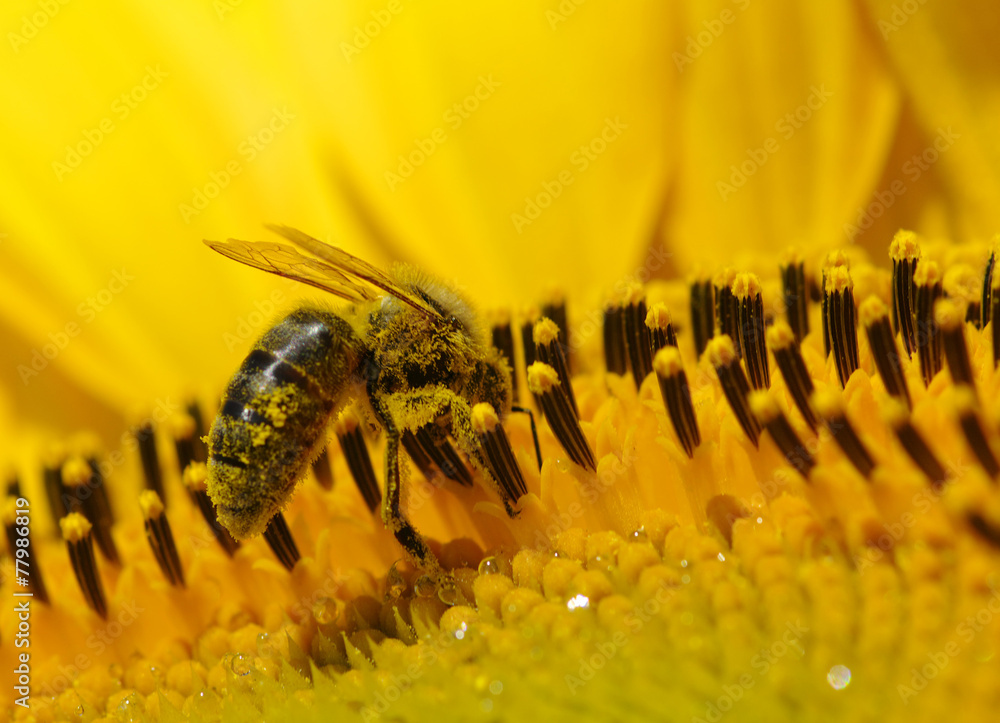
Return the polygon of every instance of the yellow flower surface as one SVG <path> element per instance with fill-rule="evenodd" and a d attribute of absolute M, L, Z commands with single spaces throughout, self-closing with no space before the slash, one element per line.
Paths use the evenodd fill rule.
<path fill-rule="evenodd" d="M 1000 167 L 994 128 L 999 106 L 996 9 L 981 3 L 691 0 L 681 3 L 558 0 L 509 6 L 399 0 L 280 7 L 228 0 L 148 5 L 31 0 L 0 9 L 0 260 L 0 461 L 6 474 L 0 568 L 0 720 L 804 720 L 988 720 L 1000 703 L 1000 479 L 993 270 Z M 207 432 L 226 381 L 267 327 L 303 300 L 335 310 L 338 300 L 213 255 L 200 239 L 276 240 L 263 223 L 292 225 L 385 268 L 400 260 L 425 268 L 483 309 L 484 329 L 511 320 L 516 401 L 536 411 L 540 466 L 526 415 L 476 416 L 476 435 L 505 433 L 526 487 L 512 518 L 480 470 L 469 488 L 403 454 L 405 508 L 447 574 L 414 565 L 382 521 L 354 464 L 361 439 L 383 487 L 385 436 L 347 415 L 331 426 L 329 458 L 306 475 L 269 535 L 237 543 L 211 519 L 196 409 Z M 555 360 L 552 325 L 528 326 L 543 308 L 567 311 L 568 364 Z M 273 425 L 292 413 L 284 398 L 260 398 Z M 261 425 L 253 442 L 264 446 L 274 431 Z M 32 553 L 17 560 L 26 526 Z"/>

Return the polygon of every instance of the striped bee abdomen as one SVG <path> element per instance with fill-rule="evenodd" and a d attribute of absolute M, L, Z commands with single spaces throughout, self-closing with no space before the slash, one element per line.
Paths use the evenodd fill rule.
<path fill-rule="evenodd" d="M 348 322 L 331 313 L 313 309 L 297 309 L 261 336 L 230 382 L 209 436 L 208 492 L 217 509 L 219 519 L 237 540 L 259 535 L 288 498 L 323 438 L 329 418 L 356 370 L 363 346 Z"/>

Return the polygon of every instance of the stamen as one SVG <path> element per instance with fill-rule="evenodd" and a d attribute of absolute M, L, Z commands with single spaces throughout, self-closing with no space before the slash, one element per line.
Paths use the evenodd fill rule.
<path fill-rule="evenodd" d="M 54 524 L 58 525 L 59 520 L 69 512 L 66 506 L 66 501 L 69 496 L 62 479 L 62 466 L 66 459 L 67 454 L 65 448 L 59 444 L 53 444 L 46 451 L 43 463 L 43 478 L 47 501 Z"/>
<path fill-rule="evenodd" d="M 518 376 L 515 372 L 515 360 L 514 341 L 509 312 L 505 310 L 498 310 L 493 313 L 491 321 L 491 340 L 493 347 L 499 351 L 506 361 L 511 371 L 511 379 L 513 387 L 513 395 L 515 399 L 520 398 L 520 390 L 518 386 Z"/>
<path fill-rule="evenodd" d="M 876 296 L 869 296 L 860 307 L 859 312 L 867 336 L 874 361 L 888 393 L 892 396 L 903 399 L 909 408 L 912 404 L 902 367 L 901 360 L 891 328 L 888 308 L 884 302 Z"/>
<path fill-rule="evenodd" d="M 334 426 L 335 432 L 355 483 L 371 513 L 375 514 L 381 503 L 381 495 L 367 446 L 361 430 L 358 418 L 353 409 L 348 406 L 340 415 Z M 408 451 L 423 473 L 425 471 L 407 444 Z M 423 450 L 420 448 L 421 461 L 426 460 L 429 468 L 429 462 Z M 419 448 L 415 438 L 408 432 L 413 445 Z M 404 435 L 404 445 L 406 442 L 406 435 Z"/>
<path fill-rule="evenodd" d="M 992 328 L 992 340 L 994 367 L 1000 365 L 1000 274 L 993 274 L 991 297 L 992 295 L 992 301 L 991 320 L 993 321 Z"/>
<path fill-rule="evenodd" d="M 788 420 L 779 408 L 776 402 L 766 391 L 759 390 L 750 393 L 749 402 L 752 411 L 760 423 L 769 433 L 779 449 L 792 467 L 808 480 L 810 471 L 815 465 L 815 461 L 795 432 Z"/>
<path fill-rule="evenodd" d="M 199 462 L 192 462 L 184 471 L 182 479 L 217 540 L 227 555 L 231 557 L 239 547 L 240 543 L 234 539 L 225 527 L 218 521 L 216 510 L 208 495 L 206 486 L 207 472 L 205 463 Z"/>
<path fill-rule="evenodd" d="M 884 417 L 886 422 L 895 432 L 899 441 L 911 459 L 925 475 L 933 488 L 938 491 L 942 489 L 947 478 L 947 474 L 943 466 L 931 450 L 922 436 L 910 421 L 908 408 L 897 400 L 889 400 L 884 411 Z"/>
<path fill-rule="evenodd" d="M 859 365 L 859 357 L 857 333 L 857 317 L 853 289 L 853 282 L 846 266 L 836 266 L 828 269 L 826 279 L 828 326 L 831 347 L 842 388 L 846 385 L 849 378 Z"/>
<path fill-rule="evenodd" d="M 573 412 L 568 396 L 563 388 L 556 371 L 549 365 L 540 362 L 536 362 L 528 368 L 528 384 L 531 391 L 536 397 L 553 432 L 566 452 L 575 463 L 591 471 L 596 472 L 596 462 L 592 451 L 579 425 L 578 419 Z"/>
<path fill-rule="evenodd" d="M 989 444 L 986 431 L 976 409 L 977 405 L 975 391 L 967 385 L 958 385 L 955 399 L 959 417 L 960 426 L 969 446 L 979 463 L 990 477 L 995 480 L 1000 474 L 1000 465 Z"/>
<path fill-rule="evenodd" d="M 102 509 L 98 497 L 98 488 L 103 489 L 103 480 L 99 473 L 94 471 L 90 464 L 79 456 L 71 456 L 64 464 L 62 470 L 62 478 L 67 491 L 67 508 L 69 512 L 78 512 L 84 515 L 93 526 L 94 537 L 103 556 L 110 562 L 118 564 L 120 560 L 111 532 L 111 520 L 107 510 Z"/>
<path fill-rule="evenodd" d="M 755 274 L 741 273 L 736 276 L 731 290 L 739 305 L 739 326 L 744 359 L 750 382 L 754 389 L 767 389 L 770 385 L 770 377 L 765 334 L 765 323 L 760 283 Z"/>
<path fill-rule="evenodd" d="M 981 514 L 977 512 L 971 512 L 967 514 L 967 519 L 970 525 L 984 540 L 995 547 L 1000 548 L 1000 528 L 992 524 Z"/>
<path fill-rule="evenodd" d="M 695 448 L 701 444 L 700 432 L 692 403 L 690 389 L 679 350 L 674 346 L 666 346 L 658 351 L 653 362 L 664 403 L 677 437 L 689 458 L 693 458 Z"/>
<path fill-rule="evenodd" d="M 534 324 L 540 317 L 540 313 L 536 307 L 529 307 L 523 311 L 522 315 L 521 334 L 522 347 L 524 356 L 525 368 L 529 367 L 535 360 L 535 349 L 533 341 L 533 330 Z"/>
<path fill-rule="evenodd" d="M 786 315 L 788 323 L 794 335 L 796 341 L 800 343 L 807 335 L 809 331 L 808 308 L 808 291 L 805 278 L 804 264 L 796 251 L 792 250 L 787 254 L 785 263 L 780 266 Z"/>
<path fill-rule="evenodd" d="M 943 294 L 939 268 L 935 262 L 921 258 L 917 263 L 913 277 L 915 288 L 915 307 L 914 316 L 915 342 L 918 353 L 921 371 L 925 386 L 929 386 L 933 378 L 941 369 L 943 365 L 942 353 L 943 343 L 941 330 L 934 318 L 935 303 Z"/>
<path fill-rule="evenodd" d="M 22 569 L 25 565 L 29 575 L 16 574 L 15 578 L 27 579 L 27 585 L 24 589 L 42 602 L 49 603 L 49 598 L 42 573 L 36 547 L 32 544 L 31 533 L 31 524 L 24 525 L 25 517 L 30 521 L 33 511 L 29 503 L 29 507 L 17 507 L 17 499 L 21 496 L 12 494 L 3 502 L 3 520 L 9 552 L 14 556 L 16 550 L 21 549 L 26 550 L 26 556 L 21 564 Z M 26 527 L 27 535 L 18 535 L 19 530 L 19 528 Z M 24 547 L 18 545 L 18 540 L 24 540 Z M 15 561 L 14 571 L 18 573 L 18 566 Z"/>
<path fill-rule="evenodd" d="M 541 315 L 552 320 L 558 329 L 558 344 L 565 352 L 567 368 L 572 372 L 573 366 L 573 360 L 571 356 L 571 348 L 568 342 L 568 319 L 565 296 L 561 291 L 550 292 L 550 300 L 542 305 Z"/>
<path fill-rule="evenodd" d="M 178 470 L 182 472 L 191 462 L 198 461 L 204 462 L 206 459 L 199 459 L 199 450 L 196 430 L 197 424 L 195 418 L 187 413 L 173 415 L 170 421 L 170 430 L 174 443 L 178 465 Z"/>
<path fill-rule="evenodd" d="M 715 369 L 727 400 L 742 429 L 756 448 L 762 428 L 750 409 L 747 397 L 750 390 L 749 384 L 737 357 L 733 340 L 726 334 L 722 334 L 710 341 L 706 350 L 710 362 Z"/>
<path fill-rule="evenodd" d="M 990 321 L 996 317 L 993 313 L 993 306 L 996 295 L 994 293 L 994 271 L 998 247 L 1000 247 L 1000 233 L 994 239 L 992 249 L 986 263 L 984 273 L 982 285 L 980 311 L 981 309 L 981 316 L 979 328 L 985 328 Z"/>
<path fill-rule="evenodd" d="M 97 572 L 93 549 L 93 542 L 91 534 L 92 525 L 81 513 L 72 512 L 59 521 L 63 537 L 66 542 L 73 569 L 80 588 L 89 606 L 102 618 L 107 619 L 107 610 L 102 582 Z"/>
<path fill-rule="evenodd" d="M 710 279 L 696 279 L 691 283 L 690 300 L 691 320 L 696 354 L 699 358 L 704 352 L 709 340 L 714 336 L 715 316 L 715 290 Z"/>
<path fill-rule="evenodd" d="M 849 260 L 844 252 L 838 249 L 827 255 L 822 268 L 822 282 L 821 286 L 822 296 L 821 316 L 824 345 L 824 355 L 828 358 L 833 348 L 833 341 L 831 337 L 829 304 L 830 300 L 830 294 L 828 288 L 828 280 L 834 269 L 843 267 L 849 271 Z"/>
<path fill-rule="evenodd" d="M 606 372 L 623 375 L 628 371 L 628 354 L 625 340 L 624 319 L 624 312 L 620 304 L 612 302 L 605 306 L 603 314 L 603 343 Z"/>
<path fill-rule="evenodd" d="M 742 357 L 742 351 L 740 347 L 739 318 L 739 304 L 732 292 L 732 285 L 736 277 L 736 270 L 727 268 L 717 274 L 714 281 L 715 285 L 716 311 L 719 334 L 729 336 L 737 359 Z"/>
<path fill-rule="evenodd" d="M 914 325 L 914 310 L 915 294 L 914 275 L 917 261 L 921 255 L 914 232 L 901 230 L 895 236 L 890 245 L 889 254 L 893 263 L 892 280 L 892 318 L 894 332 L 902 334 L 904 350 L 911 357 L 916 348 L 916 337 Z"/>
<path fill-rule="evenodd" d="M 207 435 L 207 431 L 200 406 L 196 400 L 191 400 L 188 404 L 186 408 L 187 415 L 191 417 L 194 422 L 194 432 L 192 441 L 193 449 L 193 461 L 206 463 L 208 459 L 208 451 L 207 446 L 204 440 Z"/>
<path fill-rule="evenodd" d="M 156 560 L 161 570 L 172 586 L 185 587 L 183 571 L 170 525 L 165 513 L 162 501 L 153 490 L 145 490 L 140 493 L 139 502 L 144 518 L 144 526 L 147 539 Z"/>
<path fill-rule="evenodd" d="M 645 319 L 645 325 L 649 331 L 651 342 L 651 351 L 654 358 L 657 352 L 667 346 L 677 347 L 677 337 L 668 308 L 664 303 L 657 303 L 650 308 Z"/>
<path fill-rule="evenodd" d="M 767 330 L 767 341 L 791 395 L 804 420 L 813 432 L 817 431 L 818 422 L 809 401 L 814 387 L 801 354 L 801 349 L 790 326 L 786 322 L 778 321 Z"/>
<path fill-rule="evenodd" d="M 647 312 L 643 289 L 640 284 L 634 283 L 626 290 L 623 308 L 626 343 L 633 378 L 638 389 L 642 383 L 652 371 L 652 348 L 649 330 L 645 323 Z"/>
<path fill-rule="evenodd" d="M 516 413 L 523 413 L 528 415 L 529 419 L 529 423 L 531 431 L 538 469 L 540 472 L 542 468 L 542 458 L 535 419 L 531 410 L 517 405 L 512 405 L 511 412 Z"/>
<path fill-rule="evenodd" d="M 472 426 L 484 451 L 491 474 L 498 484 L 500 493 L 509 515 L 514 517 L 517 502 L 527 491 L 526 485 L 505 431 L 493 407 L 485 403 L 478 403 L 472 409 Z"/>
<path fill-rule="evenodd" d="M 957 385 L 967 385 L 971 388 L 974 384 L 971 365 L 964 337 L 963 329 L 965 316 L 965 311 L 960 302 L 952 299 L 939 299 L 934 306 L 934 320 L 941 330 L 944 350 L 952 380 Z"/>
<path fill-rule="evenodd" d="M 334 482 L 333 472 L 328 452 L 328 448 L 324 446 L 312 464 L 312 468 L 314 476 L 322 488 L 328 491 L 333 489 Z"/>
<path fill-rule="evenodd" d="M 579 419 L 579 413 L 572 387 L 568 364 L 563 348 L 560 342 L 560 330 L 556 323 L 547 318 L 543 317 L 536 322 L 533 329 L 533 341 L 535 345 L 535 359 L 553 367 L 559 376 L 561 385 L 568 395 L 575 415 Z"/>
<path fill-rule="evenodd" d="M 467 466 L 439 427 L 434 423 L 430 423 L 417 429 L 414 436 L 417 443 L 426 455 L 446 478 L 466 487 L 471 487 L 473 483 L 473 477 Z"/>
<path fill-rule="evenodd" d="M 165 500 L 161 469 L 159 462 L 154 429 L 151 421 L 146 421 L 132 431 L 138 444 L 146 487 L 156 492 L 162 500 Z"/>
<path fill-rule="evenodd" d="M 288 571 L 292 571 L 300 558 L 300 554 L 289 529 L 283 513 L 279 511 L 269 522 L 263 534 L 266 541 L 280 562 Z"/>
<path fill-rule="evenodd" d="M 811 401 L 818 414 L 825 422 L 830 433 L 847 458 L 866 479 L 870 479 L 871 474 L 876 465 L 869 452 L 860 439 L 847 417 L 840 396 L 830 391 L 817 391 L 811 396 Z"/>

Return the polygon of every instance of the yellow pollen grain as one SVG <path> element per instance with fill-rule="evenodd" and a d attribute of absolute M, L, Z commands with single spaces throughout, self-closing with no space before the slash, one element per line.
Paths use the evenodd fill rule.
<path fill-rule="evenodd" d="M 252 431 L 251 444 L 256 447 L 264 445 L 272 434 L 273 428 L 265 424 L 260 424 L 256 425 L 247 425 Z"/>
<path fill-rule="evenodd" d="M 62 478 L 65 485 L 72 487 L 83 486 L 89 481 L 93 473 L 88 463 L 81 456 L 71 456 L 62 466 Z"/>
<path fill-rule="evenodd" d="M 841 268 L 849 269 L 850 265 L 850 260 L 846 253 L 841 249 L 836 249 L 828 254 L 825 259 L 823 266 L 825 271 L 829 274 L 832 269 Z"/>
<path fill-rule="evenodd" d="M 716 368 L 721 367 L 728 366 L 736 360 L 736 354 L 734 345 L 732 339 L 727 335 L 720 335 L 709 341 L 706 351 L 711 364 Z"/>
<path fill-rule="evenodd" d="M 713 279 L 713 284 L 718 288 L 730 288 L 735 280 L 737 273 L 735 269 L 727 267 L 716 273 Z"/>
<path fill-rule="evenodd" d="M 681 354 L 677 348 L 669 345 L 660 349 L 656 354 L 653 361 L 653 368 L 658 377 L 665 378 L 671 377 L 679 374 L 684 371 Z"/>
<path fill-rule="evenodd" d="M 871 295 L 859 306 L 859 314 L 862 324 L 867 328 L 886 318 L 888 314 L 888 307 L 884 301 L 877 296 Z"/>
<path fill-rule="evenodd" d="M 191 462 L 185 469 L 182 476 L 182 480 L 185 486 L 193 492 L 206 491 L 207 469 L 205 464 L 201 462 Z"/>
<path fill-rule="evenodd" d="M 941 279 L 941 274 L 939 265 L 935 262 L 929 259 L 921 258 L 917 263 L 913 278 L 916 285 L 921 286 L 927 286 L 935 284 Z"/>
<path fill-rule="evenodd" d="M 335 434 L 339 437 L 346 435 L 354 431 L 359 426 L 359 420 L 353 408 L 350 406 L 341 411 L 334 425 Z"/>
<path fill-rule="evenodd" d="M 752 411 L 762 424 L 767 424 L 779 416 L 780 410 L 777 403 L 767 391 L 761 390 L 751 391 L 748 397 L 749 404 Z"/>
<path fill-rule="evenodd" d="M 853 282 L 847 266 L 835 266 L 827 270 L 826 281 L 826 292 L 829 294 L 838 293 L 842 293 L 849 290 L 853 290 Z"/>
<path fill-rule="evenodd" d="M 810 402 L 817 414 L 825 419 L 831 419 L 843 415 L 844 409 L 843 401 L 840 395 L 831 390 L 816 389 L 811 395 Z"/>
<path fill-rule="evenodd" d="M 957 299 L 944 298 L 937 300 L 934 306 L 934 319 L 936 324 L 944 330 L 951 331 L 959 328 L 966 315 L 965 304 Z"/>
<path fill-rule="evenodd" d="M 912 231 L 900 229 L 895 235 L 890 245 L 889 254 L 892 261 L 912 260 L 920 257 L 920 249 L 917 240 L 916 234 Z"/>
<path fill-rule="evenodd" d="M 548 317 L 544 317 L 535 322 L 533 329 L 533 340 L 536 346 L 547 346 L 557 340 L 560 331 L 558 325 Z"/>
<path fill-rule="evenodd" d="M 645 325 L 650 329 L 665 329 L 672 323 L 672 319 L 666 304 L 659 302 L 650 307 L 648 311 L 645 320 Z"/>
<path fill-rule="evenodd" d="M 64 541 L 72 543 L 85 539 L 90 533 L 92 528 L 91 524 L 81 513 L 73 512 L 60 519 L 59 523 Z"/>
<path fill-rule="evenodd" d="M 766 338 L 768 346 L 772 349 L 779 350 L 790 347 L 795 341 L 794 333 L 788 323 L 783 320 L 779 320 L 766 330 Z"/>
<path fill-rule="evenodd" d="M 153 490 L 143 490 L 139 496 L 139 504 L 143 514 L 144 519 L 150 520 L 159 518 L 162 514 L 164 510 L 164 505 L 158 494 Z"/>
<path fill-rule="evenodd" d="M 740 273 L 735 278 L 732 285 L 732 292 L 737 298 L 741 300 L 759 295 L 762 287 L 759 279 L 755 274 L 749 273 Z"/>
<path fill-rule="evenodd" d="M 287 419 L 290 409 L 293 405 L 294 399 L 297 393 L 295 387 L 291 385 L 283 385 L 272 392 L 267 398 L 267 405 L 261 412 L 265 417 L 271 421 L 276 428 L 282 427 Z"/>
<path fill-rule="evenodd" d="M 473 429 L 477 435 L 484 435 L 493 432 L 496 427 L 499 423 L 499 418 L 493 406 L 487 403 L 478 403 L 473 407 L 471 418 Z"/>
<path fill-rule="evenodd" d="M 172 415 L 169 421 L 169 427 L 173 438 L 180 440 L 193 438 L 195 433 L 195 421 L 191 415 L 184 413 Z"/>
<path fill-rule="evenodd" d="M 534 362 L 528 369 L 528 382 L 529 390 L 534 394 L 541 395 L 560 385 L 560 381 L 557 373 L 554 368 L 549 365 L 539 362 Z"/>

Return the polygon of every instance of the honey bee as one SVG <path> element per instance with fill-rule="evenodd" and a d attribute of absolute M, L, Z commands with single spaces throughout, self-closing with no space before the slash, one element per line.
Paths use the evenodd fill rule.
<path fill-rule="evenodd" d="M 298 481 L 326 443 L 326 430 L 333 414 L 354 400 L 386 434 L 385 491 L 381 506 L 384 524 L 421 568 L 437 568 L 437 560 L 401 508 L 400 444 L 448 445 L 448 434 L 503 498 L 508 514 L 515 515 L 511 490 L 494 483 L 470 417 L 474 404 L 488 402 L 502 418 L 512 410 L 511 370 L 504 356 L 489 343 L 473 311 L 453 288 L 403 264 L 386 273 L 350 254 L 288 227 L 269 227 L 294 245 L 247 241 L 205 242 L 209 247 L 238 262 L 322 289 L 352 303 L 337 313 L 306 305 L 293 311 L 262 335 L 229 383 L 209 435 L 208 490 L 220 521 L 237 540 L 259 535 L 289 499 Z"/>

